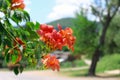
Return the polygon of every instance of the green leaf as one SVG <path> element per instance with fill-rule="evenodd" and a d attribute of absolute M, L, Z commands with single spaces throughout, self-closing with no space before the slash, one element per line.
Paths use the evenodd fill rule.
<path fill-rule="evenodd" d="M 38 21 L 37 23 L 36 21 L 35 30 L 38 30 L 40 25 Z"/>
<path fill-rule="evenodd" d="M 34 26 L 35 26 L 33 22 L 27 22 L 26 24 L 26 28 L 24 28 L 28 31 L 29 31 L 33 30 Z"/>
<path fill-rule="evenodd" d="M 8 8 L 11 4 L 11 0 L 5 0 L 7 5 Z"/>
<path fill-rule="evenodd" d="M 18 75 L 19 73 L 18 67 L 15 67 L 14 70 L 15 75 Z"/>
<path fill-rule="evenodd" d="M 2 43 L 2 39 L 0 39 L 0 46 Z M 0 38 L 2 38 L 2 37 L 0 33 Z"/>
<path fill-rule="evenodd" d="M 39 37 L 35 31 L 30 31 L 30 37 L 31 39 L 35 39 L 39 38 Z"/>
<path fill-rule="evenodd" d="M 7 53 L 5 57 L 6 62 L 8 63 L 10 58 L 10 54 L 8 53 Z M 9 51 L 7 51 L 6 49 L 5 53 Z"/>
<path fill-rule="evenodd" d="M 23 9 L 24 17 L 25 22 L 26 21 L 30 21 L 30 17 L 28 12 L 24 10 Z"/>
<path fill-rule="evenodd" d="M 22 73 L 24 68 L 23 68 L 22 64 L 19 68 L 20 73 Z"/>
<path fill-rule="evenodd" d="M 3 1 L 4 0 L 0 0 L 0 9 L 2 7 Z"/>
<path fill-rule="evenodd" d="M 22 12 L 18 11 L 20 10 L 15 10 L 13 15 L 12 15 L 11 19 L 18 24 L 20 22 L 22 22 L 22 16 L 23 16 Z"/>
<path fill-rule="evenodd" d="M 30 17 L 28 13 L 29 12 L 25 12 L 27 11 L 20 9 L 16 9 L 18 10 L 15 10 L 13 15 L 12 16 L 12 20 L 18 23 L 19 22 L 26 21 L 26 22 L 30 21 Z"/>
<path fill-rule="evenodd" d="M 7 0 L 3 0 L 2 6 L 3 10 L 7 10 L 8 6 L 10 6 L 10 4 Z"/>
<path fill-rule="evenodd" d="M 12 0 L 6 0 L 10 3 L 11 3 Z"/>
<path fill-rule="evenodd" d="M 29 63 L 32 63 L 32 58 L 28 58 Z"/>
<path fill-rule="evenodd" d="M 12 63 L 15 63 L 17 59 L 18 56 L 14 55 L 12 55 L 11 57 L 12 61 L 11 59 Z"/>
<path fill-rule="evenodd" d="M 37 21 L 36 25 L 32 22 L 27 22 L 26 25 L 25 29 L 29 32 L 30 36 L 28 38 L 31 40 L 39 38 L 38 34 L 37 36 L 36 30 L 39 26 L 39 23 Z"/>
<path fill-rule="evenodd" d="M 11 43 L 10 39 L 4 39 L 3 44 L 8 46 L 11 47 L 12 47 L 12 41 Z"/>
<path fill-rule="evenodd" d="M 3 33 L 5 32 L 3 24 L 0 22 L 0 32 L 4 32 Z"/>

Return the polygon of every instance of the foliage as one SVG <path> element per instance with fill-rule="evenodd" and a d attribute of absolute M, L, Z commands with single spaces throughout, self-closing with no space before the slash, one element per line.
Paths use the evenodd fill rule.
<path fill-rule="evenodd" d="M 99 35 L 99 31 L 100 31 L 99 27 L 95 26 L 98 24 L 94 22 L 93 22 L 89 20 L 88 20 L 86 16 L 80 13 L 78 13 L 77 12 L 76 17 L 74 20 L 74 24 L 75 26 L 73 28 L 75 32 L 74 35 L 75 35 L 77 39 L 76 38 L 75 49 L 74 53 L 88 54 L 93 53 L 94 49 L 95 49 L 96 45 L 98 42 L 97 43 L 98 37 L 97 39 L 98 36 L 96 35 Z"/>
<path fill-rule="evenodd" d="M 74 67 L 80 67 L 88 65 L 86 64 L 85 63 L 83 60 L 76 60 L 73 62 L 67 62 L 61 63 L 61 68 L 68 68 L 73 67 L 74 64 Z M 72 66 L 72 64 L 73 64 L 73 65 Z"/>
<path fill-rule="evenodd" d="M 68 46 L 68 48 L 73 50 L 73 46 L 75 39 L 76 38 L 72 35 L 73 33 L 73 32 L 71 28 L 67 28 L 63 30 L 61 26 L 59 24 L 59 30 L 57 31 L 52 25 L 40 24 L 37 22 L 34 23 L 30 21 L 30 17 L 28 13 L 24 9 L 25 7 L 24 0 L 0 0 L 0 14 L 4 15 L 2 16 L 0 16 L 0 57 L 1 55 L 3 59 L 4 58 L 6 63 L 9 68 L 9 69 L 13 70 L 16 75 L 20 73 L 22 73 L 23 69 L 27 66 L 35 66 L 40 62 L 42 63 L 44 68 L 50 68 L 54 70 L 56 69 L 59 70 L 59 63 L 55 56 L 54 55 L 50 55 L 47 57 L 46 57 L 49 52 L 59 49 L 62 49 L 63 46 Z M 23 27 L 21 24 L 23 24 L 24 23 Z M 55 45 L 53 44 L 58 43 Z M 16 27 L 14 26 L 17 25 Z M 57 64 L 57 68 L 56 66 Z"/>
<path fill-rule="evenodd" d="M 96 70 L 97 73 L 99 73 L 111 70 L 117 70 L 118 69 L 119 71 L 120 67 L 120 54 L 116 53 L 109 55 L 104 55 L 106 56 L 102 57 L 98 63 Z M 76 70 L 72 70 L 64 71 L 65 70 L 61 71 L 62 75 L 65 75 L 77 77 L 78 75 L 78 77 L 81 76 L 86 76 L 88 71 L 88 69 L 82 70 L 78 70 L 80 69 Z"/>
<path fill-rule="evenodd" d="M 88 20 L 86 15 L 87 13 L 88 12 L 81 11 L 81 12 L 77 14 L 75 25 L 76 26 L 78 27 L 74 28 L 76 37 L 77 38 L 75 46 L 75 53 L 87 53 L 92 56 L 92 63 L 89 70 L 88 75 L 93 76 L 95 76 L 95 71 L 97 63 L 100 57 L 101 56 L 105 53 L 114 53 L 115 51 L 119 51 L 119 47 L 117 50 L 116 47 L 118 47 L 119 42 L 118 40 L 119 40 L 118 34 L 117 31 L 118 33 L 117 29 L 118 31 L 118 26 L 117 24 L 117 28 L 112 28 L 115 26 L 113 26 L 114 22 L 111 27 L 111 31 L 109 31 L 109 34 L 107 36 L 108 38 L 106 39 L 107 29 L 108 30 L 110 26 L 110 24 L 111 22 L 114 17 L 119 10 L 120 4 L 120 0 L 112 1 L 114 0 L 103 0 L 105 1 L 99 0 L 94 0 L 95 4 L 96 5 L 91 5 L 92 15 L 93 15 L 98 19 L 99 19 L 100 24 L 103 24 L 99 26 L 96 25 L 98 24 L 97 22 L 93 22 Z M 111 37 L 110 33 L 111 34 L 116 36 Z M 116 32 L 117 33 L 116 35 L 114 33 Z M 115 29 L 117 30 L 115 32 Z M 92 55 L 90 54 L 91 52 L 92 54 Z M 109 44 L 108 42 L 109 40 Z M 118 42 L 116 42 L 117 40 Z"/>
<path fill-rule="evenodd" d="M 110 70 L 120 69 L 120 54 L 113 54 L 111 55 L 107 55 L 101 58 L 100 62 L 98 62 L 97 69 L 96 68 L 97 72 L 102 72 Z"/>
<path fill-rule="evenodd" d="M 120 67 L 120 54 L 115 53 L 115 54 L 110 55 L 106 55 L 100 59 L 100 61 L 98 63 L 96 70 L 97 73 L 102 73 L 106 71 L 113 70 L 117 70 L 118 69 L 119 71 Z M 88 74 L 87 75 L 88 69 L 84 69 L 80 70 L 82 69 L 72 70 L 63 70 L 65 69 L 61 70 L 60 74 L 69 76 L 78 77 L 83 76 L 87 76 Z"/>
<path fill-rule="evenodd" d="M 120 22 L 119 24 L 120 18 L 120 14 L 118 13 L 113 19 L 111 23 L 110 22 L 110 27 L 109 27 L 106 35 L 106 39 L 105 43 L 106 41 L 105 48 L 106 46 L 105 51 L 105 53 L 107 54 L 110 53 L 108 54 L 116 53 L 120 53 L 120 49 L 119 51 L 120 45 L 120 36 L 119 38 L 120 32 Z"/>

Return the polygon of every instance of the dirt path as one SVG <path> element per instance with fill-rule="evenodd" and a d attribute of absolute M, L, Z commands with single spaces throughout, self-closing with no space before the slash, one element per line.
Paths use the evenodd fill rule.
<path fill-rule="evenodd" d="M 120 76 L 119 78 L 115 77 L 117 78 L 113 77 L 105 77 L 107 78 L 103 77 L 76 77 L 78 78 L 74 77 L 68 77 L 61 75 L 58 74 L 58 72 L 54 72 L 50 70 L 46 70 L 48 71 L 25 71 L 21 74 L 20 74 L 17 76 L 13 74 L 15 73 L 6 71 L 2 72 L 4 71 L 0 71 L 0 80 L 120 80 Z"/>

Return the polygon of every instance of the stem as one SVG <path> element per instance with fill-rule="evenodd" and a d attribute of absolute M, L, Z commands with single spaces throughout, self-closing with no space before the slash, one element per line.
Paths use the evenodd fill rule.
<path fill-rule="evenodd" d="M 14 35 L 13 37 L 9 31 L 5 29 L 5 26 L 4 28 L 3 26 L 5 25 L 1 24 L 2 25 L 1 28 L 2 26 L 4 30 L 5 30 L 12 39 L 17 43 L 19 42 L 14 38 Z"/>

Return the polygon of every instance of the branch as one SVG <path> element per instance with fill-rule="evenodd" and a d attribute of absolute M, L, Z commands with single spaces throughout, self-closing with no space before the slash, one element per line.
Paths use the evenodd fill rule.
<path fill-rule="evenodd" d="M 103 25 L 104 25 L 104 21 L 102 20 L 103 12 L 104 11 L 103 9 L 99 15 L 98 13 L 98 16 L 100 20 L 100 21 L 102 24 Z"/>
<path fill-rule="evenodd" d="M 118 4 L 116 9 L 115 10 L 115 11 L 111 17 L 109 18 L 112 19 L 114 17 L 118 10 L 120 6 L 120 0 L 118 0 Z"/>

